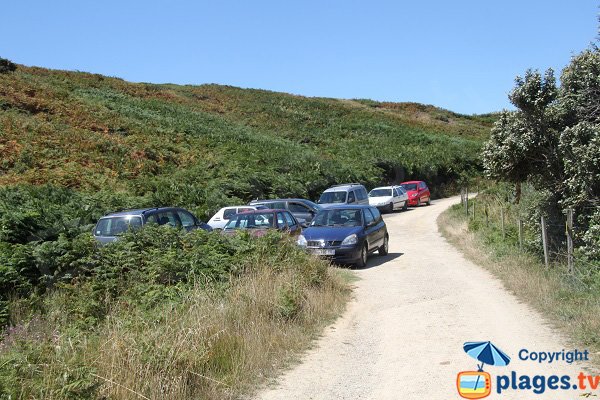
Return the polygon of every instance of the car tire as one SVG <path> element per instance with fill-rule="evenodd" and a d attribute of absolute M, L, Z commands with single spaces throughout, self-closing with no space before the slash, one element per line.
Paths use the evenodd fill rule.
<path fill-rule="evenodd" d="M 421 198 L 419 198 L 417 202 L 417 205 L 415 206 L 420 207 L 421 205 Z"/>
<path fill-rule="evenodd" d="M 403 211 L 406 211 L 408 208 L 408 201 L 407 199 L 404 203 L 403 207 L 402 208 Z"/>
<path fill-rule="evenodd" d="M 429 197 L 426 203 L 427 206 L 431 205 L 431 200 Z"/>
<path fill-rule="evenodd" d="M 368 252 L 368 248 L 366 243 L 362 246 L 360 258 L 356 265 L 357 268 L 365 268 L 367 264 Z"/>
<path fill-rule="evenodd" d="M 393 213 L 394 210 L 393 203 L 391 203 L 388 205 L 387 212 L 389 213 Z"/>
<path fill-rule="evenodd" d="M 378 248 L 378 253 L 380 256 L 384 256 L 388 254 L 389 248 L 389 236 L 386 234 L 384 238 L 384 244 Z"/>

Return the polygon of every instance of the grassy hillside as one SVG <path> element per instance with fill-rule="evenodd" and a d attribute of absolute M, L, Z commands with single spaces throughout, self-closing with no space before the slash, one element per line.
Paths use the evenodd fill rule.
<path fill-rule="evenodd" d="M 427 178 L 436 188 L 479 167 L 478 152 L 491 124 L 490 116 L 466 117 L 429 106 L 304 97 L 272 92 L 213 85 L 191 86 L 137 84 L 93 74 L 20 67 L 14 73 L 0 74 L 0 186 L 20 183 L 51 184 L 88 191 L 95 191 L 108 188 L 136 196 L 155 196 L 150 202 L 175 203 L 193 208 L 202 214 L 230 201 L 247 200 L 254 197 L 295 195 L 313 198 L 330 183 L 345 181 L 359 181 L 371 185 L 407 178 Z"/>
<path fill-rule="evenodd" d="M 232 237 L 198 231 L 189 234 L 157 226 L 126 234 L 117 244 L 99 248 L 90 234 L 93 223 L 106 212 L 139 206 L 182 205 L 204 218 L 220 206 L 266 196 L 298 196 L 314 198 L 330 184 L 356 180 L 369 186 L 410 178 L 425 178 L 439 194 L 454 181 L 480 170 L 478 152 L 494 116 L 466 117 L 429 106 L 315 98 L 213 85 L 193 86 L 136 84 L 91 74 L 22 67 L 0 75 L 0 329 L 0 398 L 90 399 L 239 398 L 286 365 L 341 310 L 349 296 L 348 285 L 338 271 L 301 251 L 292 240 L 276 233 L 257 240 L 247 235 Z"/>

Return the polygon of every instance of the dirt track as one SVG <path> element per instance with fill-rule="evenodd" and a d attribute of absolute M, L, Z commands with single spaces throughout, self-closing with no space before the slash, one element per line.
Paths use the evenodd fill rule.
<path fill-rule="evenodd" d="M 315 347 L 302 358 L 302 362 L 285 373 L 276 382 L 256 397 L 263 400 L 300 399 L 371 399 L 376 400 L 395 399 L 436 400 L 459 399 L 456 387 L 456 376 L 459 371 L 476 370 L 476 362 L 462 351 L 462 344 L 467 341 L 492 341 L 513 358 L 508 367 L 485 367 L 492 375 L 492 398 L 517 399 L 579 399 L 580 391 L 546 391 L 542 396 L 529 391 L 505 391 L 500 395 L 495 392 L 495 375 L 515 371 L 520 375 L 571 375 L 574 382 L 582 366 L 563 362 L 548 364 L 520 360 L 517 353 L 524 348 L 533 351 L 558 351 L 571 348 L 541 317 L 506 291 L 497 279 L 480 267 L 467 260 L 439 234 L 436 223 L 437 215 L 459 199 L 455 198 L 436 201 L 430 206 L 384 216 L 390 235 L 390 254 L 384 258 L 374 255 L 369 258 L 368 269 L 354 271 L 360 279 L 356 284 L 355 297 L 342 317 L 326 331 Z M 593 393 L 600 396 L 600 388 Z"/>

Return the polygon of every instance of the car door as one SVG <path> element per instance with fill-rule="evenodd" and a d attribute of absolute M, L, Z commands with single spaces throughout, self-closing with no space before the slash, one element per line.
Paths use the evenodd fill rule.
<path fill-rule="evenodd" d="M 377 247 L 383 245 L 384 238 L 386 233 L 385 224 L 378 209 L 374 207 L 369 207 L 369 211 L 370 210 L 374 218 L 375 222 L 373 236 L 374 234 L 374 239 Z"/>
<path fill-rule="evenodd" d="M 308 223 L 310 223 L 314 217 L 315 213 L 307 206 L 299 202 L 290 201 L 288 204 L 288 209 L 294 217 L 298 218 L 303 219 Z"/>
<path fill-rule="evenodd" d="M 197 221 L 195 217 L 190 213 L 182 209 L 177 209 L 176 212 L 180 220 L 181 224 L 181 225 L 186 231 L 190 231 L 198 228 Z"/>
<path fill-rule="evenodd" d="M 291 213 L 286 211 L 286 212 L 281 213 L 283 214 L 286 221 L 289 233 L 293 236 L 300 234 L 301 228 L 300 224 L 298 222 Z"/>
<path fill-rule="evenodd" d="M 356 201 L 356 196 L 353 190 L 351 190 L 348 192 L 347 199 L 347 204 L 354 204 Z"/>
<path fill-rule="evenodd" d="M 276 226 L 278 230 L 282 231 L 286 231 L 288 228 L 287 224 L 285 220 L 284 213 L 282 212 L 276 212 L 275 215 Z"/>
<path fill-rule="evenodd" d="M 402 201 L 398 189 L 394 187 L 393 189 L 392 187 L 393 203 L 393 208 L 396 209 L 401 207 L 402 205 Z"/>
<path fill-rule="evenodd" d="M 428 202 L 429 200 L 430 195 L 429 190 L 425 182 L 420 182 L 418 188 L 419 186 L 419 198 L 421 198 L 421 201 L 424 202 Z"/>
<path fill-rule="evenodd" d="M 360 204 L 368 205 L 369 204 L 368 195 L 368 194 L 365 188 L 364 187 L 360 187 L 357 192 L 357 197 L 359 201 L 359 205 Z"/>
<path fill-rule="evenodd" d="M 371 250 L 378 247 L 377 240 L 377 227 L 375 222 L 375 218 L 372 213 L 370 208 L 363 209 L 365 237 L 369 250 Z"/>

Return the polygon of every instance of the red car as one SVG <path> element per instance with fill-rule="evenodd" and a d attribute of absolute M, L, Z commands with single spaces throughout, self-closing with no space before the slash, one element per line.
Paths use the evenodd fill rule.
<path fill-rule="evenodd" d="M 425 182 L 421 181 L 408 181 L 400 184 L 406 191 L 408 195 L 408 206 L 419 206 L 423 204 L 429 205 L 431 202 L 430 191 Z"/>
<path fill-rule="evenodd" d="M 236 230 L 245 229 L 250 230 L 253 236 L 263 236 L 269 229 L 276 229 L 280 231 L 286 232 L 294 236 L 300 234 L 303 226 L 302 225 L 306 221 L 296 219 L 289 211 L 280 209 L 260 209 L 243 212 L 233 215 L 223 229 L 222 233 L 226 235 L 234 234 Z"/>

